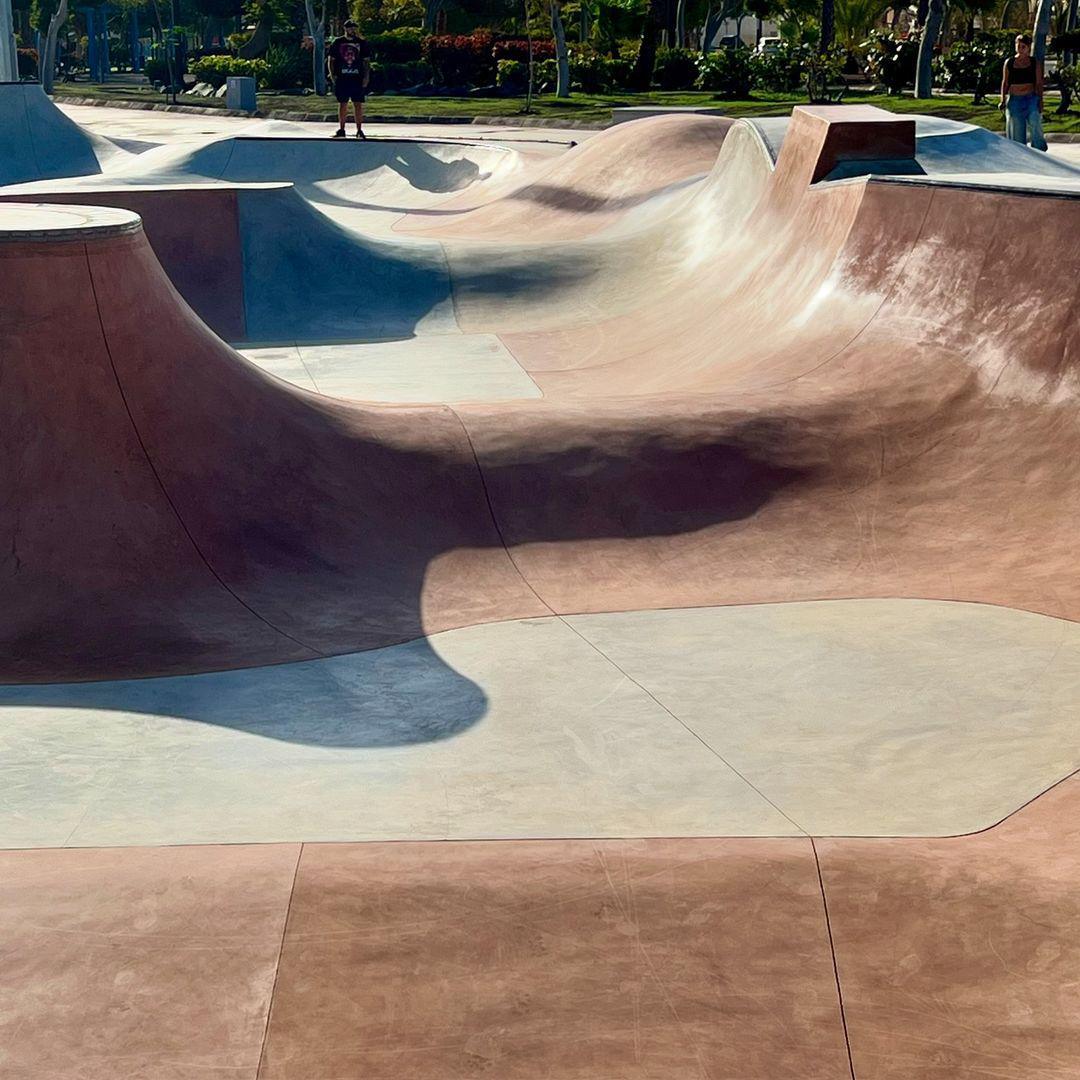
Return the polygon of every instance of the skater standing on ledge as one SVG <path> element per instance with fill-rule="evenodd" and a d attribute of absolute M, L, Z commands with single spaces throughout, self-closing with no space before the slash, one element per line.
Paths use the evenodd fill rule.
<path fill-rule="evenodd" d="M 1006 109 L 1006 134 L 1012 140 L 1026 144 L 1029 140 L 1033 148 L 1046 151 L 1047 147 L 1042 128 L 1042 117 L 1044 78 L 1042 62 L 1034 59 L 1031 54 L 1032 38 L 1027 35 L 1018 35 L 1015 41 L 1015 55 L 1006 61 L 1003 69 L 1000 108 Z"/>
<path fill-rule="evenodd" d="M 328 50 L 327 61 L 339 107 L 339 128 L 333 137 L 342 138 L 346 137 L 345 125 L 347 120 L 349 101 L 353 103 L 358 139 L 366 139 L 362 130 L 363 104 L 370 75 L 370 48 L 368 42 L 359 35 L 357 23 L 350 19 L 344 23 L 344 36 L 334 40 Z"/>

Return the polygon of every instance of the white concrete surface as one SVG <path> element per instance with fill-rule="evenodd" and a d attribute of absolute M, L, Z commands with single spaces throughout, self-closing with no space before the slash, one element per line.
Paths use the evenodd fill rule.
<path fill-rule="evenodd" d="M 798 832 L 773 807 L 628 679 L 557 618 L 467 628 L 406 645 L 328 660 L 249 671 L 124 683 L 0 689 L 0 847 L 197 843 L 281 840 L 421 839 L 542 836 L 675 835 L 721 832 L 764 835 Z"/>
<path fill-rule="evenodd" d="M 294 665 L 178 678 L 0 689 L 0 847 L 434 838 L 834 834 L 940 835 L 986 828 L 1080 766 L 1080 625 L 982 605 L 878 599 L 545 618 L 466 628 L 394 648 Z"/>
<path fill-rule="evenodd" d="M 268 372 L 301 387 L 330 396 L 363 401 L 401 403 L 491 401 L 541 397 L 540 390 L 496 335 L 447 333 L 397 340 L 325 345 L 297 345 L 266 348 L 243 348 L 242 354 Z"/>
<path fill-rule="evenodd" d="M 54 106 L 39 83 L 0 82 L 0 185 L 63 176 L 78 176 L 101 172 L 101 167 L 92 138 Z M 7 46 L 0 26 L 0 53 Z"/>
<path fill-rule="evenodd" d="M 988 827 L 1080 766 L 1080 625 L 994 606 L 917 600 L 862 600 L 629 613 L 568 618 L 568 622 L 676 715 L 811 834 L 928 835 L 968 832 Z"/>
<path fill-rule="evenodd" d="M 1080 142 L 1073 143 L 1050 143 L 1048 152 L 1053 157 L 1061 160 L 1080 169 Z"/>
<path fill-rule="evenodd" d="M 288 135 L 307 137 L 321 133 L 331 134 L 335 124 L 257 120 L 251 118 L 180 113 L 64 104 L 61 98 L 58 108 L 85 129 L 111 139 L 144 142 L 146 147 L 168 143 L 205 141 L 205 137 L 231 134 Z M 596 133 L 588 130 L 530 127 L 509 127 L 496 124 L 404 124 L 365 124 L 365 130 L 376 137 L 429 138 L 464 140 L 494 139 L 501 145 L 525 145 L 542 154 L 544 146 L 563 147 L 590 137 Z"/>
<path fill-rule="evenodd" d="M 0 204 L 0 239 L 25 240 L 35 238 L 66 238 L 96 232 L 106 232 L 138 228 L 140 219 L 137 214 L 127 210 L 107 207 L 50 205 L 29 202 Z"/>

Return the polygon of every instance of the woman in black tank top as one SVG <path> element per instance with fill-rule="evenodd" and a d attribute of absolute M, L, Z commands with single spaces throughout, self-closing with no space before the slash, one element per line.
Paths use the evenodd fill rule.
<path fill-rule="evenodd" d="M 1031 146 L 1044 151 L 1048 148 L 1042 130 L 1043 70 L 1042 63 L 1031 56 L 1031 38 L 1027 35 L 1019 35 L 1015 41 L 1016 54 L 1004 62 L 1000 107 L 1006 110 L 1006 132 L 1009 139 L 1026 144 L 1030 141 Z"/>

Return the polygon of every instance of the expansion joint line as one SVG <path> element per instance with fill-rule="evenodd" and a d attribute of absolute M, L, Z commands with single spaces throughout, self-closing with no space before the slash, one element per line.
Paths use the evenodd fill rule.
<path fill-rule="evenodd" d="M 536 599 L 553 617 L 562 618 L 540 595 L 521 569 L 510 550 L 496 514 L 484 471 L 481 465 L 470 433 L 460 414 L 451 405 L 446 406 L 459 424 L 469 447 L 478 476 L 493 527 L 505 554 L 514 570 L 523 583 Z"/>
<path fill-rule="evenodd" d="M 807 831 L 696 731 L 656 697 L 654 693 L 632 676 L 560 613 L 554 610 L 543 598 L 525 575 L 512 554 L 496 515 L 484 471 L 481 465 L 471 436 L 462 418 L 452 406 L 447 407 L 460 424 L 472 454 L 488 508 L 493 527 L 512 566 L 524 584 L 550 614 L 644 694 L 660 709 L 679 725 L 797 830 L 802 836 L 808 836 Z"/>
<path fill-rule="evenodd" d="M 821 895 L 836 988 L 839 1009 L 851 1080 L 857 1080 L 854 1066 L 841 981 L 826 892 L 819 855 L 816 846 L 815 838 L 811 835 L 810 840 L 813 853 Z"/>
<path fill-rule="evenodd" d="M 291 914 L 300 865 L 303 856 L 305 844 L 301 843 L 298 850 L 283 921 L 280 944 L 274 971 L 274 976 L 269 997 L 267 1001 L 266 1016 L 255 1080 L 259 1080 L 262 1074 L 267 1046 L 271 1017 L 275 999 L 289 921 Z"/>
<path fill-rule="evenodd" d="M 573 633 L 643 693 L 659 708 L 688 733 L 797 830 L 803 836 L 809 838 L 809 834 L 803 827 L 692 727 L 666 705 L 647 687 L 635 678 L 563 616 L 557 614 L 556 617 Z"/>
<path fill-rule="evenodd" d="M 84 243 L 84 253 L 95 309 L 103 343 L 122 404 L 143 456 L 166 502 L 199 559 L 223 590 L 255 618 L 276 633 L 318 657 L 324 655 L 321 651 L 299 640 L 278 627 L 253 608 L 234 591 L 216 570 L 188 527 L 157 468 L 136 422 L 114 359 L 103 319 L 90 255 Z"/>

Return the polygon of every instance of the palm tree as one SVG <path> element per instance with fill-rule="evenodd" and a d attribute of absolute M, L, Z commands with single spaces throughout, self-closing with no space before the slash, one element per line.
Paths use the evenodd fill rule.
<path fill-rule="evenodd" d="M 570 85 L 569 56 L 565 30 L 562 18 L 561 7 L 561 0 L 549 0 L 550 8 L 549 12 L 552 31 L 554 41 L 557 66 L 557 74 L 556 97 L 561 98 L 570 98 Z"/>
<path fill-rule="evenodd" d="M 940 33 L 945 11 L 945 0 L 930 0 L 927 17 L 919 47 L 916 76 L 915 97 L 919 99 L 929 99 L 932 95 L 933 64 L 934 50 Z"/>
<path fill-rule="evenodd" d="M 651 82 L 661 30 L 664 24 L 666 9 L 665 0 L 649 0 L 638 51 L 631 76 L 631 83 L 634 89 L 648 90 Z"/>
<path fill-rule="evenodd" d="M 891 5 L 891 0 L 835 0 L 835 31 L 837 39 L 847 52 L 853 53 L 868 36 L 885 12 Z"/>
<path fill-rule="evenodd" d="M 832 46 L 835 35 L 835 0 L 823 0 L 821 11 L 821 29 L 819 49 L 822 54 L 826 53 Z"/>
<path fill-rule="evenodd" d="M 44 92 L 48 94 L 52 94 L 54 87 L 56 64 L 57 41 L 60 28 L 66 20 L 68 15 L 68 0 L 60 0 L 60 4 L 50 18 L 48 25 L 43 56 L 40 65 L 40 78 Z"/>
<path fill-rule="evenodd" d="M 1038 0 L 1035 15 L 1033 31 L 1033 56 L 1038 61 L 1045 61 L 1047 41 L 1053 6 L 1052 0 Z"/>

